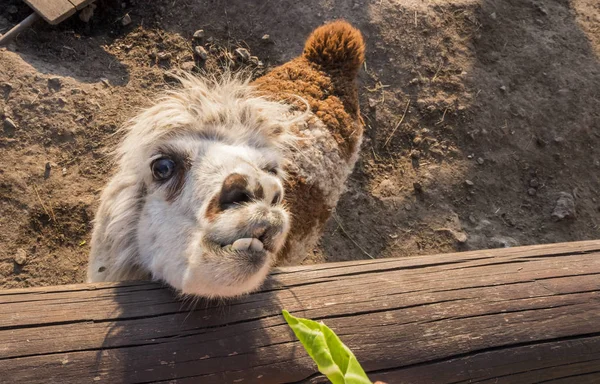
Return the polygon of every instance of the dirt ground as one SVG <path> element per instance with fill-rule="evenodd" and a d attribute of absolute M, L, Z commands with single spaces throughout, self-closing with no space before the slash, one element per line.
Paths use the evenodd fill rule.
<path fill-rule="evenodd" d="M 92 19 L 86 23 L 76 16 L 54 28 L 41 21 L 0 52 L 0 104 L 3 123 L 0 138 L 0 287 L 8 288 L 83 282 L 92 222 L 101 189 L 112 171 L 108 151 L 119 141 L 118 127 L 168 85 L 168 70 L 175 68 L 218 71 L 230 60 L 227 53 L 244 46 L 263 63 L 251 63 L 257 75 L 301 53 L 304 38 L 315 27 L 328 20 L 343 17 L 362 30 L 368 45 L 366 65 L 360 74 L 360 98 L 367 127 L 360 160 L 320 244 L 306 263 L 411 255 L 599 238 L 600 228 L 600 4 L 597 0 L 545 1 L 517 0 L 408 0 L 234 1 L 198 0 L 100 1 Z M 19 0 L 4 0 L 0 12 L 0 33 L 21 20 L 31 11 Z M 193 54 L 197 44 L 205 47 L 209 57 L 205 64 Z M 206 31 L 202 41 L 191 39 L 197 29 Z M 132 22 L 124 26 L 123 17 L 128 14 Z"/>

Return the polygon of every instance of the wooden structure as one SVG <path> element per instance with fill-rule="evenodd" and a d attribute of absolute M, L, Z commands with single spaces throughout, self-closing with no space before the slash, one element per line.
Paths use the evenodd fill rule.
<path fill-rule="evenodd" d="M 326 382 L 281 317 L 282 307 L 299 316 L 323 320 L 352 348 L 372 380 L 382 380 L 391 383 L 530 383 L 534 382 L 573 383 L 600 383 L 600 241 L 581 242 L 450 254 L 304 266 L 276 270 L 260 292 L 228 302 L 205 301 L 182 303 L 170 289 L 152 283 L 94 284 L 0 291 L 0 383 L 253 383 Z"/>
<path fill-rule="evenodd" d="M 24 2 L 30 6 L 35 12 L 50 24 L 55 25 L 61 22 L 71 16 L 77 11 L 81 10 L 95 0 L 24 0 Z"/>
<path fill-rule="evenodd" d="M 84 8 L 95 0 L 25 0 L 23 1 L 35 11 L 29 16 L 6 33 L 0 36 L 0 46 L 8 44 L 13 39 L 21 32 L 35 23 L 40 17 L 47 21 L 50 25 L 55 25 L 61 22 L 71 16 L 76 12 Z"/>

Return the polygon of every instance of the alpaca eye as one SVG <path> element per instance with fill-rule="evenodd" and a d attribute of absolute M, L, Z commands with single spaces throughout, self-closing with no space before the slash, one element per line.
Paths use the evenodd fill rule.
<path fill-rule="evenodd" d="M 175 169 L 175 165 L 174 161 L 168 158 L 159 158 L 152 162 L 151 166 L 152 174 L 155 179 L 160 181 L 165 180 L 169 178 L 173 175 Z"/>

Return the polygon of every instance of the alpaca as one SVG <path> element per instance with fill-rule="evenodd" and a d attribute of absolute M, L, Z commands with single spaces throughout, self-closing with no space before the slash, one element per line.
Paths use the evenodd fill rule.
<path fill-rule="evenodd" d="M 128 123 L 126 136 L 116 152 L 117 170 L 101 195 L 101 202 L 95 218 L 88 272 L 88 282 L 152 279 L 165 282 L 183 294 L 211 297 L 233 297 L 253 291 L 262 284 L 272 265 L 299 264 L 315 245 L 343 190 L 345 182 L 357 159 L 362 138 L 363 126 L 359 111 L 356 77 L 364 58 L 364 43 L 360 32 L 344 21 L 336 21 L 317 28 L 307 39 L 302 55 L 276 68 L 253 82 L 230 74 L 217 81 L 181 75 L 182 88 L 168 94 Z"/>

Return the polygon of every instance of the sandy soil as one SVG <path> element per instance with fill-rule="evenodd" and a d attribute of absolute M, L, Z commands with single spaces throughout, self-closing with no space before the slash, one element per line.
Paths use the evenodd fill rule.
<path fill-rule="evenodd" d="M 367 61 L 360 75 L 360 94 L 364 118 L 368 125 L 359 163 L 320 244 L 306 263 L 398 256 L 599 238 L 600 226 L 600 4 L 595 0 L 549 1 L 513 0 L 347 1 L 343 0 L 262 2 L 177 0 L 133 1 L 99 1 L 94 17 L 86 24 L 76 16 L 55 28 L 40 22 L 0 52 L 0 104 L 3 123 L 0 144 L 0 288 L 83 282 L 92 224 L 100 190 L 112 169 L 107 153 L 119 139 L 118 127 L 168 85 L 170 68 L 221 70 L 230 59 L 227 53 L 244 46 L 264 64 L 251 64 L 258 75 L 300 53 L 305 36 L 317 25 L 342 16 L 363 30 L 368 46 Z M 28 15 L 29 9 L 19 0 L 4 0 L 8 7 L 0 7 L 0 33 Z M 194 57 L 195 45 L 205 46 L 209 57 L 206 64 Z M 199 29 L 206 31 L 203 41 L 194 41 L 191 36 Z M 124 27 L 121 19 L 127 13 L 133 21 Z M 565 209 L 555 212 L 558 198 Z"/>

